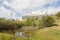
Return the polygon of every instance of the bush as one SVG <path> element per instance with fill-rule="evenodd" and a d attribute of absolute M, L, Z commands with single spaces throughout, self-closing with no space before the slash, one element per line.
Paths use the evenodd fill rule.
<path fill-rule="evenodd" d="M 60 17 L 60 12 L 57 12 L 55 15 L 58 17 Z"/>
<path fill-rule="evenodd" d="M 29 26 L 34 26 L 35 19 L 31 18 L 27 18 L 29 19 L 26 19 L 26 25 Z"/>
<path fill-rule="evenodd" d="M 5 21 L 0 21 L 0 30 L 13 30 L 15 27 L 16 26 L 13 21 L 3 20 Z"/>
<path fill-rule="evenodd" d="M 42 19 L 42 25 L 46 26 L 47 27 L 53 26 L 53 25 L 55 21 L 51 16 L 43 16 Z"/>
<path fill-rule="evenodd" d="M 7 31 L 12 30 L 12 31 L 16 29 L 20 29 L 23 25 L 23 23 L 19 21 L 7 20 L 5 20 L 1 18 L 0 21 L 0 31 L 5 30 L 3 31 Z"/>

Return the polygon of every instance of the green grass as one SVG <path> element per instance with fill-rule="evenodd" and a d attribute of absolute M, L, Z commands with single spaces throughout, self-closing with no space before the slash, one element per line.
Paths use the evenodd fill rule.
<path fill-rule="evenodd" d="M 14 35 L 12 35 L 5 33 L 0 33 L 0 40 L 12 40 L 13 36 Z"/>
<path fill-rule="evenodd" d="M 34 36 L 32 36 L 36 39 L 35 40 L 39 39 L 37 40 L 60 40 L 60 30 L 55 29 L 51 28 L 49 28 L 45 29 L 47 30 L 43 29 L 36 31 Z"/>

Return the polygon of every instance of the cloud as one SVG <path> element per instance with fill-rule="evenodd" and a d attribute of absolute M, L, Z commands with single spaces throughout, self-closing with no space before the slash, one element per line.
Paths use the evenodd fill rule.
<path fill-rule="evenodd" d="M 60 12 L 60 7 L 58 8 L 52 7 L 47 8 L 49 9 L 46 8 L 42 10 L 44 11 L 40 10 L 32 11 L 31 13 L 27 13 L 22 16 L 31 15 L 31 16 L 38 15 L 42 15 L 46 14 L 51 15 L 56 14 L 59 10 Z"/>
<path fill-rule="evenodd" d="M 50 7 L 48 10 L 48 14 L 56 14 L 59 10 L 60 12 L 60 8 Z"/>
<path fill-rule="evenodd" d="M 60 0 L 31 0 L 30 2 L 32 3 L 26 8 L 22 10 L 23 12 L 24 14 L 24 12 L 28 14 L 34 11 L 40 11 L 41 9 L 41 11 L 49 8 L 50 6 L 51 8 L 56 7 L 57 8 L 59 6 L 56 6 L 60 4 L 58 3 Z"/>
<path fill-rule="evenodd" d="M 11 7 L 15 9 L 16 10 L 20 10 L 27 7 L 29 4 L 30 3 L 29 0 L 11 0 L 13 1 L 9 3 L 8 1 L 4 1 L 4 5 L 5 3 L 6 5 Z"/>
<path fill-rule="evenodd" d="M 56 13 L 56 12 L 60 10 L 60 5 L 59 7 L 60 1 L 60 0 L 0 0 L 0 11 L 1 9 L 0 14 L 1 16 L 0 17 L 10 18 L 10 13 L 12 12 L 13 13 L 13 17 L 14 19 L 18 18 L 23 15 L 30 14 L 37 15 L 41 14 L 41 15 L 45 14 L 45 13 L 48 8 L 48 14 Z M 4 5 L 3 6 L 3 4 L 4 4 Z"/>
<path fill-rule="evenodd" d="M 10 17 L 9 13 L 11 13 L 3 7 L 0 7 L 0 17 L 7 17 L 9 15 Z"/>
<path fill-rule="evenodd" d="M 47 4 L 51 5 L 56 2 L 60 0 L 31 0 L 31 5 L 30 3 L 29 8 L 31 8 L 42 7 L 46 5 Z"/>
<path fill-rule="evenodd" d="M 8 10 L 3 7 L 0 6 L 0 17 L 1 17 L 9 19 L 11 18 L 11 13 L 13 13 L 12 16 L 13 14 L 13 19 L 16 19 L 16 14 Z"/>

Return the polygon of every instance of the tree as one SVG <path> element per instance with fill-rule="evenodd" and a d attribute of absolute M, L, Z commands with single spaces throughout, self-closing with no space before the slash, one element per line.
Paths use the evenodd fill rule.
<path fill-rule="evenodd" d="M 18 29 L 20 29 L 23 25 L 24 27 L 24 25 L 23 21 L 16 21 L 14 22 Z"/>
<path fill-rule="evenodd" d="M 26 25 L 29 26 L 31 25 L 31 22 L 29 18 L 27 18 L 26 21 Z"/>
<path fill-rule="evenodd" d="M 32 18 L 29 18 L 26 20 L 27 26 L 33 26 L 34 25 L 34 21 L 36 21 Z"/>
<path fill-rule="evenodd" d="M 55 14 L 55 15 L 60 18 L 60 11 Z"/>
<path fill-rule="evenodd" d="M 23 25 L 20 21 L 16 21 L 10 20 L 1 19 L 0 22 L 0 31 L 3 30 L 12 30 L 12 31 L 16 29 L 20 29 Z"/>
<path fill-rule="evenodd" d="M 42 25 L 47 26 L 45 27 L 49 27 L 53 25 L 55 21 L 52 17 L 47 15 L 48 16 L 43 16 L 42 19 Z"/>

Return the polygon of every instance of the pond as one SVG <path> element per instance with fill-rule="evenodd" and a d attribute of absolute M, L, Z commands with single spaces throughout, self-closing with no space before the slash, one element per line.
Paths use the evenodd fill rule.
<path fill-rule="evenodd" d="M 25 36 L 24 32 L 15 32 L 15 36 L 20 37 L 25 37 Z"/>

